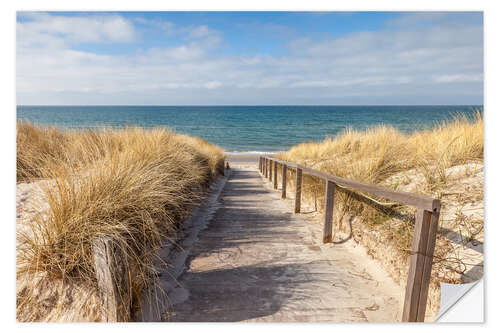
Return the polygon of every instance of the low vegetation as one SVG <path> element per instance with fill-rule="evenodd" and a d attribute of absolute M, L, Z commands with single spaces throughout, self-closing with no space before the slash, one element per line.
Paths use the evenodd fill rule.
<path fill-rule="evenodd" d="M 437 125 L 431 129 L 406 135 L 392 127 L 380 126 L 361 131 L 349 129 L 335 137 L 319 142 L 302 143 L 281 154 L 277 158 L 302 164 L 330 174 L 404 191 L 425 194 L 441 199 L 443 204 L 433 269 L 434 293 L 439 286 L 438 282 L 459 283 L 464 282 L 467 271 L 478 268 L 482 271 L 483 203 L 483 156 L 484 144 L 482 111 L 477 111 L 473 117 L 461 115 Z M 397 281 L 405 286 L 409 253 L 413 234 L 414 209 L 404 206 L 389 207 L 376 204 L 370 200 L 359 200 L 367 197 L 338 187 L 335 198 L 335 221 L 336 241 L 351 237 L 364 244 L 370 255 L 379 260 Z M 312 208 L 322 211 L 325 183 L 314 177 L 304 176 L 302 191 L 304 199 Z M 479 253 L 469 256 L 466 252 L 473 248 Z M 439 301 L 434 298 L 433 309 L 439 308 Z M 293 188 L 294 178 L 292 174 L 289 178 Z M 381 202 L 385 201 L 380 198 L 371 198 Z"/>
<path fill-rule="evenodd" d="M 40 289 L 58 285 L 74 285 L 77 290 L 87 289 L 88 301 L 72 311 L 80 313 L 67 320 L 100 320 L 95 297 L 97 287 L 91 245 L 94 238 L 104 236 L 109 238 L 123 250 L 133 270 L 130 286 L 133 297 L 131 307 L 138 306 L 143 289 L 155 281 L 153 255 L 165 239 L 174 239 L 179 226 L 202 196 L 203 191 L 223 168 L 223 150 L 201 139 L 178 134 L 165 129 L 145 129 L 137 128 L 67 131 L 54 128 L 40 127 L 26 122 L 17 122 L 17 182 L 22 183 L 30 182 L 39 185 L 43 207 L 29 219 L 18 221 L 17 277 L 18 281 L 17 300 L 17 316 L 20 321 L 47 320 L 62 320 L 71 305 L 68 300 L 59 301 L 54 299 L 67 297 L 64 286 L 54 287 L 60 294 L 44 296 Z"/>
<path fill-rule="evenodd" d="M 461 116 L 440 124 L 433 129 L 406 135 L 392 127 L 382 126 L 371 128 L 365 131 L 357 131 L 349 129 L 336 137 L 326 139 L 322 142 L 313 142 L 300 144 L 293 147 L 287 152 L 279 156 L 282 159 L 300 162 L 308 166 L 339 176 L 375 184 L 381 183 L 391 176 L 405 170 L 416 169 L 422 170 L 426 175 L 429 187 L 420 191 L 428 193 L 437 188 L 445 180 L 443 169 L 473 161 L 483 161 L 483 120 L 481 115 L 478 111 L 473 119 Z"/>

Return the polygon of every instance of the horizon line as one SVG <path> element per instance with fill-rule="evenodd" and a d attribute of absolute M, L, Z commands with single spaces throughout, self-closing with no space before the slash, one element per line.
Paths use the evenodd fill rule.
<path fill-rule="evenodd" d="M 228 106 L 232 107 L 245 106 L 251 106 L 255 107 L 264 106 L 262 107 L 269 106 L 484 106 L 484 102 L 480 104 L 16 104 L 16 107 L 29 106 L 140 106 L 163 107 L 194 107 L 192 106 L 201 107 L 223 107 Z"/>

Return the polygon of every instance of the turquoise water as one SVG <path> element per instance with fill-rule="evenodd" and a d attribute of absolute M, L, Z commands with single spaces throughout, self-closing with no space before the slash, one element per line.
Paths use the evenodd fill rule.
<path fill-rule="evenodd" d="M 382 124 L 391 125 L 406 133 L 431 127 L 442 120 L 449 119 L 460 112 L 471 116 L 480 106 L 459 106 L 17 106 L 17 118 L 28 120 L 35 123 L 55 125 L 66 128 L 91 128 L 103 126 L 120 127 L 131 125 L 145 127 L 164 126 L 173 129 L 177 132 L 201 137 L 220 146 L 230 152 L 274 152 L 288 149 L 293 145 L 303 142 L 323 140 L 327 136 L 334 136 L 346 128 L 361 129 Z"/>

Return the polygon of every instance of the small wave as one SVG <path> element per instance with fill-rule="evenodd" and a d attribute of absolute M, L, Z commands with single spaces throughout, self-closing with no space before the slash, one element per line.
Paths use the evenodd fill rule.
<path fill-rule="evenodd" d="M 282 153 L 279 151 L 228 151 L 224 153 L 227 155 L 233 156 L 244 155 L 266 155 L 277 154 Z"/>

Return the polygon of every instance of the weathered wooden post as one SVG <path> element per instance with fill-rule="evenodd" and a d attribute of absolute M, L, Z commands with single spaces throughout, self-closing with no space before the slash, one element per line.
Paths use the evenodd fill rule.
<path fill-rule="evenodd" d="M 274 163 L 274 167 L 273 184 L 274 189 L 277 189 L 278 188 L 277 183 L 277 170 L 278 162 L 275 161 Z"/>
<path fill-rule="evenodd" d="M 268 158 L 267 163 L 267 167 L 266 178 L 270 179 L 269 178 L 271 164 L 271 162 Z"/>
<path fill-rule="evenodd" d="M 273 161 L 271 160 L 269 160 L 269 181 L 272 181 L 273 167 Z"/>
<path fill-rule="evenodd" d="M 284 199 L 286 198 L 286 184 L 287 168 L 286 164 L 282 164 L 282 191 L 281 198 Z"/>
<path fill-rule="evenodd" d="M 264 172 L 265 178 L 268 178 L 268 162 L 267 158 L 264 157 L 264 164 L 265 174 Z"/>
<path fill-rule="evenodd" d="M 324 218 L 324 226 L 323 239 L 323 243 L 327 243 L 332 241 L 332 234 L 333 226 L 332 219 L 333 221 L 334 200 L 335 184 L 332 182 L 326 179 L 325 197 Z"/>
<path fill-rule="evenodd" d="M 130 317 L 131 299 L 131 295 L 129 283 L 129 266 L 125 255 L 120 247 L 109 237 L 98 237 L 93 240 L 92 247 L 94 263 L 100 299 L 101 299 L 103 320 L 109 322 L 127 321 Z"/>
<path fill-rule="evenodd" d="M 295 204 L 295 213 L 300 213 L 301 205 L 301 198 L 302 178 L 302 170 L 299 168 L 297 168 L 296 171 L 296 185 Z"/>
<path fill-rule="evenodd" d="M 432 205 L 433 211 L 431 212 L 418 207 L 416 214 L 414 233 L 410 258 L 410 263 L 404 305 L 402 321 L 407 322 L 420 322 L 424 321 L 432 266 L 436 237 L 440 211 L 440 200 L 435 200 Z"/>

